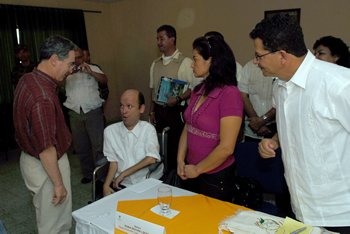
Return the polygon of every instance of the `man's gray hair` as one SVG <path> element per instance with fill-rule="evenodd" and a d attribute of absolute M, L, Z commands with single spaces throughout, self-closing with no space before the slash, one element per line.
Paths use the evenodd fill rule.
<path fill-rule="evenodd" d="M 56 35 L 52 36 L 51 36 L 44 41 L 40 47 L 40 51 L 39 53 L 40 57 L 40 61 L 50 59 L 51 56 L 55 54 L 58 56 L 61 61 L 68 57 L 69 50 L 70 51 L 76 51 L 78 48 L 78 46 L 68 39 L 64 37 Z"/>

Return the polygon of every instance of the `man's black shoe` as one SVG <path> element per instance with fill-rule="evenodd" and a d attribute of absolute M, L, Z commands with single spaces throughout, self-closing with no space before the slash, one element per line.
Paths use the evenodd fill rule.
<path fill-rule="evenodd" d="M 83 184 L 86 184 L 91 182 L 93 180 L 85 177 L 81 180 L 82 185 Z"/>

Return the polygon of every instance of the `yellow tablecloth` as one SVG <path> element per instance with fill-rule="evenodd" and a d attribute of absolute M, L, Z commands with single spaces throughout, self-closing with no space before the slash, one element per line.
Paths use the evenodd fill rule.
<path fill-rule="evenodd" d="M 221 221 L 230 216 L 235 215 L 235 211 L 240 210 L 250 210 L 248 208 L 225 202 L 202 195 L 174 197 L 171 205 L 171 209 L 181 211 L 178 215 L 171 219 L 159 215 L 152 212 L 150 209 L 159 204 L 158 203 L 157 199 L 136 200 L 126 201 L 119 201 L 118 204 L 117 211 L 163 226 L 166 230 L 166 233 L 183 234 L 187 233 L 191 234 L 218 233 L 218 225 Z M 119 234 L 124 232 L 115 232 Z"/>

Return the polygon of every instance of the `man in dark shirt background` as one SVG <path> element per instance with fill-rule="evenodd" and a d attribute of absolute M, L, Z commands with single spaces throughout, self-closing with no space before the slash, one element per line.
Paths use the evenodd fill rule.
<path fill-rule="evenodd" d="M 38 63 L 36 62 L 30 61 L 30 52 L 26 44 L 20 44 L 16 46 L 15 50 L 15 54 L 16 58 L 20 61 L 20 63 L 14 67 L 11 73 L 11 77 L 12 83 L 14 86 L 15 89 L 21 77 L 25 74 L 33 71 L 34 68 L 37 67 Z"/>

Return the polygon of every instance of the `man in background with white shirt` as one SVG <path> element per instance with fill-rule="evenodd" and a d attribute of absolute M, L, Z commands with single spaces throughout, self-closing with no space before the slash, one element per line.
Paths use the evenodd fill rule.
<path fill-rule="evenodd" d="M 288 15 L 277 14 L 261 21 L 249 35 L 254 40 L 255 52 L 254 63 L 258 64 L 264 75 L 279 78 L 273 92 L 273 104 L 276 109 L 276 118 L 278 133 L 271 139 L 263 139 L 259 145 L 259 152 L 263 158 L 274 157 L 276 148 L 281 147 L 286 181 L 290 191 L 292 207 L 297 219 L 309 225 L 324 227 L 329 230 L 342 233 L 350 233 L 350 175 L 349 171 L 350 163 L 350 101 L 349 97 L 350 89 L 350 70 L 346 68 L 316 59 L 311 52 L 306 49 L 302 31 L 298 23 Z"/>
<path fill-rule="evenodd" d="M 94 170 L 100 160 L 104 160 L 103 151 L 103 138 L 104 124 L 102 108 L 102 102 L 105 101 L 99 97 L 98 82 L 107 83 L 109 78 L 97 67 L 83 62 L 83 51 L 79 48 L 75 53 L 75 63 L 76 67 L 75 72 L 67 77 L 65 86 L 67 99 L 64 104 L 70 111 L 68 112 L 70 119 L 70 123 L 73 139 L 74 148 L 79 158 L 84 176 L 80 183 L 85 184 L 91 182 L 93 173 Z"/>
<path fill-rule="evenodd" d="M 241 93 L 244 106 L 244 110 L 247 117 L 245 120 L 245 128 L 244 132 L 245 138 L 245 142 L 260 142 L 264 138 L 271 138 L 277 132 L 275 120 L 275 114 L 276 110 L 272 106 L 273 84 L 274 86 L 276 78 L 265 77 L 258 66 L 251 60 L 244 67 L 241 73 L 241 79 L 238 83 L 238 87 Z"/>
<path fill-rule="evenodd" d="M 181 52 L 176 47 L 176 31 L 171 25 L 163 25 L 157 29 L 157 44 L 160 52 L 163 53 L 162 56 L 153 61 L 150 70 L 150 77 L 151 99 L 149 113 L 150 117 L 150 121 L 155 127 L 158 133 L 161 133 L 165 127 L 170 127 L 170 130 L 168 134 L 168 170 L 175 169 L 177 168 L 177 153 L 179 140 L 184 126 L 184 122 L 181 117 L 188 105 L 182 106 L 178 104 L 190 98 L 191 91 L 202 79 L 194 78 L 193 71 L 191 67 L 192 61 L 190 58 L 183 56 Z M 190 89 L 175 98 L 168 96 L 168 101 L 165 103 L 157 101 L 158 86 L 162 75 L 163 76 L 180 80 L 190 83 Z"/>
<path fill-rule="evenodd" d="M 120 110 L 123 121 L 109 126 L 104 130 L 104 154 L 110 163 L 108 173 L 103 188 L 103 195 L 107 196 L 124 187 L 130 186 L 146 179 L 146 176 L 149 170 L 148 166 L 160 160 L 159 151 L 159 145 L 156 130 L 151 124 L 145 121 L 140 121 L 141 114 L 145 112 L 145 103 L 143 94 L 136 90 L 131 89 L 124 92 L 120 99 Z M 151 174 L 151 178 L 159 179 L 163 173 L 163 163 Z"/>

